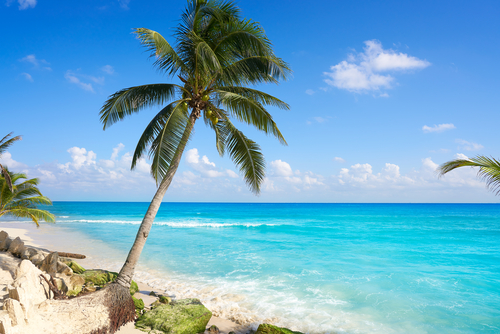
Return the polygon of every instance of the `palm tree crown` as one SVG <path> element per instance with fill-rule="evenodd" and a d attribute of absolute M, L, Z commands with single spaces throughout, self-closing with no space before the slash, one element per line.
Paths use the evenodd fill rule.
<path fill-rule="evenodd" d="M 479 167 L 478 176 L 485 181 L 488 188 L 498 196 L 500 193 L 500 163 L 498 160 L 484 156 L 475 156 L 477 157 L 466 159 L 458 159 L 447 162 L 439 166 L 437 170 L 440 177 L 449 172 L 457 168 L 462 167 Z"/>
<path fill-rule="evenodd" d="M 10 133 L 0 140 L 0 157 L 14 142 L 22 139 L 22 137 L 18 136 L 11 138 L 12 134 L 13 133 Z M 3 176 L 10 191 L 13 191 L 12 182 L 12 181 L 9 174 L 7 170 L 4 166 L 0 164 L 0 176 Z"/>
<path fill-rule="evenodd" d="M 28 179 L 25 173 L 12 173 L 7 170 L 8 173 L 12 182 L 13 191 L 11 191 L 7 185 L 6 178 L 0 176 L 0 217 L 7 215 L 20 218 L 29 218 L 39 226 L 39 221 L 43 220 L 47 222 L 55 222 L 55 218 L 54 215 L 44 210 L 38 209 L 36 205 L 51 205 L 52 203 L 47 197 L 43 196 L 37 186 L 39 182 L 38 178 Z"/>
<path fill-rule="evenodd" d="M 184 146 L 191 133 L 185 134 L 191 113 L 194 120 L 203 117 L 205 124 L 215 132 L 217 150 L 221 156 L 227 153 L 239 168 L 251 190 L 257 194 L 264 177 L 264 159 L 259 146 L 239 131 L 233 123 L 233 119 L 249 124 L 266 133 L 275 136 L 282 144 L 287 143 L 265 106 L 271 105 L 284 109 L 290 108 L 286 103 L 268 94 L 245 86 L 263 83 L 275 83 L 287 77 L 290 72 L 288 65 L 274 54 L 271 43 L 258 23 L 245 19 L 241 19 L 239 10 L 232 2 L 191 0 L 188 5 L 174 34 L 176 42 L 174 47 L 157 32 L 144 28 L 135 29 L 135 34 L 156 60 L 154 64 L 159 70 L 170 76 L 178 76 L 182 84 L 152 84 L 123 89 L 110 96 L 99 113 L 105 129 L 117 121 L 148 107 L 166 104 L 147 126 L 138 143 L 132 161 L 132 168 L 148 150 L 152 161 L 151 172 L 158 184 L 165 176 L 180 146 Z"/>

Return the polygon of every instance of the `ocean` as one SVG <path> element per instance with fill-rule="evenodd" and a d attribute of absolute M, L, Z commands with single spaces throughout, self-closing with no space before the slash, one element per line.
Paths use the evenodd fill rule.
<path fill-rule="evenodd" d="M 299 204 L 163 203 L 158 214 L 141 257 L 135 278 L 177 298 L 197 297 L 217 315 L 253 326 L 266 321 L 307 333 L 500 333 L 500 205 L 494 204 Z M 58 235 L 68 244 L 86 251 L 91 258 L 100 259 L 96 264 L 119 270 L 135 237 L 136 232 L 149 203 L 56 202 L 48 209 L 58 217 L 55 225 L 44 224 L 47 234 Z"/>

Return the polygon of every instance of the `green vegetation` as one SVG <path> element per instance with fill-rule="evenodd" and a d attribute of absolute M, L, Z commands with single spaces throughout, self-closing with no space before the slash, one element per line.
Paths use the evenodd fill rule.
<path fill-rule="evenodd" d="M 304 334 L 296 331 L 292 331 L 286 328 L 281 328 L 273 325 L 267 324 L 260 324 L 255 334 Z"/>
<path fill-rule="evenodd" d="M 453 170 L 457 168 L 464 167 L 478 167 L 478 177 L 485 181 L 488 188 L 498 196 L 500 193 L 500 162 L 494 158 L 490 158 L 483 156 L 477 156 L 477 157 L 466 159 L 458 159 L 447 162 L 439 166 L 438 171 L 440 177 Z"/>
<path fill-rule="evenodd" d="M 149 331 L 155 330 L 173 334 L 188 334 L 203 333 L 212 314 L 198 299 L 184 299 L 168 304 L 162 304 L 147 312 L 140 316 L 136 323 L 136 327 L 142 330 Z"/>
<path fill-rule="evenodd" d="M 12 134 L 13 133 L 10 133 L 0 140 L 0 157 L 14 142 L 22 139 L 22 137 L 18 136 L 11 138 Z M 4 177 L 6 183 L 11 192 L 13 191 L 12 181 L 10 177 L 10 175 L 7 170 L 4 166 L 0 164 L 0 176 Z"/>
<path fill-rule="evenodd" d="M 52 203 L 47 197 L 43 196 L 37 186 L 39 182 L 38 178 L 28 179 L 25 173 L 13 173 L 6 169 L 2 176 L 0 176 L 0 216 L 9 215 L 18 218 L 30 218 L 38 227 L 40 219 L 47 222 L 55 222 L 55 216 L 45 210 L 38 209 L 36 205 L 51 205 Z M 8 179 L 11 179 L 12 190 L 9 189 L 8 183 Z M 10 176 L 6 179 L 5 175 Z"/>
<path fill-rule="evenodd" d="M 181 83 L 142 85 L 123 89 L 111 95 L 100 110 L 100 119 L 105 129 L 133 114 L 159 105 L 160 110 L 147 126 L 139 140 L 132 159 L 132 170 L 140 158 L 147 154 L 152 158 L 151 173 L 159 186 L 140 227 L 135 241 L 117 280 L 123 287 L 128 287 L 132 278 L 134 269 L 146 240 L 159 207 L 179 165 L 183 153 L 197 120 L 202 118 L 206 126 L 214 131 L 216 148 L 221 156 L 227 153 L 239 169 L 251 191 L 258 194 L 265 175 L 264 157 L 258 144 L 244 135 L 234 124 L 234 120 L 248 124 L 265 133 L 275 137 L 283 144 L 287 143 L 266 107 L 271 106 L 283 109 L 290 109 L 286 103 L 266 93 L 249 87 L 263 83 L 276 83 L 287 78 L 290 72 L 288 65 L 274 54 L 271 41 L 267 37 L 262 27 L 256 22 L 241 17 L 240 10 L 233 2 L 208 0 L 189 0 L 179 24 L 174 30 L 174 45 L 156 31 L 144 28 L 135 29 L 135 34 L 156 60 L 154 64 L 159 71 L 171 77 L 177 77 Z"/>

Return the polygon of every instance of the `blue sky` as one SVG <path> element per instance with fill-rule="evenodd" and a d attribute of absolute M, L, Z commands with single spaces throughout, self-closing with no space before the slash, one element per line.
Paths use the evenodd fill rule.
<path fill-rule="evenodd" d="M 491 155 L 499 157 L 500 146 L 496 137 L 499 120 L 500 29 L 498 1 L 423 1 L 417 2 L 383 1 L 374 2 L 304 1 L 238 1 L 244 16 L 260 22 L 273 42 L 276 53 L 292 66 L 293 77 L 277 86 L 267 85 L 259 88 L 291 104 L 291 111 L 271 110 L 289 145 L 284 147 L 275 140 L 242 125 L 246 133 L 260 144 L 266 157 L 268 171 L 261 195 L 256 197 L 250 193 L 230 160 L 217 155 L 212 134 L 199 123 L 171 188 L 165 197 L 165 201 L 358 202 L 499 202 L 478 180 L 473 170 L 460 170 L 438 179 L 434 171 L 437 165 L 459 156 Z M 158 31 L 173 43 L 171 35 L 186 1 L 100 1 L 66 2 L 39 0 L 9 0 L 0 6 L 0 23 L 4 31 L 0 67 L 1 111 L 0 136 L 13 132 L 24 137 L 0 160 L 16 171 L 26 171 L 30 177 L 40 177 L 42 192 L 55 200 L 149 201 L 155 190 L 146 159 L 134 172 L 129 172 L 130 154 L 145 126 L 158 109 L 147 110 L 103 131 L 98 118 L 99 109 L 109 95 L 122 88 L 148 83 L 176 81 L 155 71 L 148 55 L 131 33 L 132 28 L 144 27 Z"/>

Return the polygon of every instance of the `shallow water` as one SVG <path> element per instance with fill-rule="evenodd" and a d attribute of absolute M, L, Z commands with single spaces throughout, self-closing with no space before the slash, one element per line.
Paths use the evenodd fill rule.
<path fill-rule="evenodd" d="M 163 203 L 141 258 L 136 278 L 177 297 L 198 296 L 216 314 L 248 324 L 256 324 L 265 320 L 309 333 L 500 333 L 500 205 L 492 204 L 232 204 L 210 203 Z M 46 228 L 48 236 L 59 232 L 66 243 L 86 251 L 104 267 L 119 269 L 132 243 L 148 203 L 104 203 L 56 202 L 50 210 L 58 217 L 57 225 Z"/>

